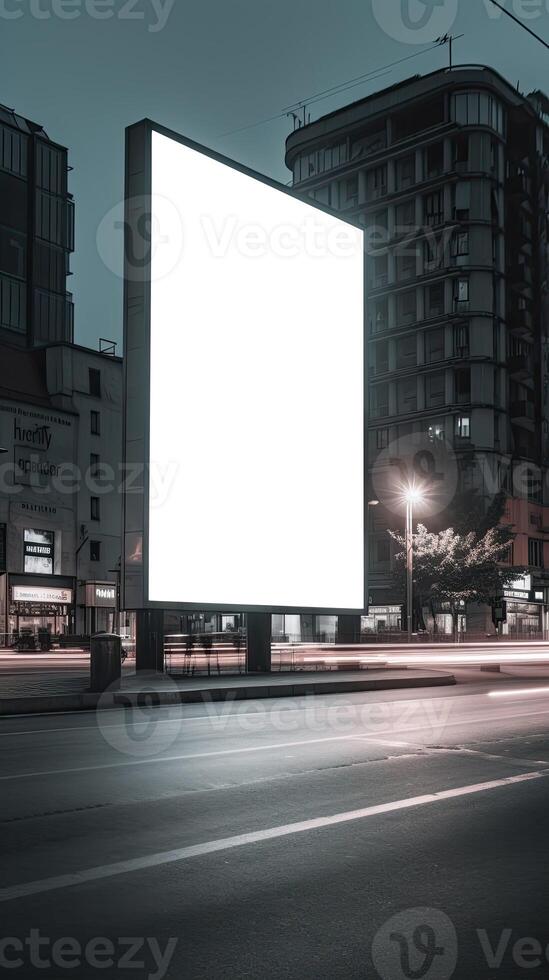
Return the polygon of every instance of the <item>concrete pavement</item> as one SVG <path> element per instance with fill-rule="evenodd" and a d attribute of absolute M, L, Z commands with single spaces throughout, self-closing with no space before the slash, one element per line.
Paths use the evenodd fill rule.
<path fill-rule="evenodd" d="M 10 958 L 24 961 L 12 975 L 62 978 L 60 939 L 69 939 L 79 978 L 114 976 L 128 950 L 123 937 L 135 937 L 135 977 L 212 978 L 376 978 L 398 980 L 403 976 L 498 978 L 546 975 L 545 948 L 548 942 L 546 869 L 549 856 L 546 821 L 549 790 L 548 679 L 541 676 L 489 678 L 450 689 L 345 694 L 267 701 L 183 706 L 44 718 L 17 718 L 0 721 L 2 805 L 2 933 L 24 944 L 6 950 Z M 40 954 L 51 966 L 32 965 L 38 932 Z M 100 969 L 97 941 L 103 939 L 103 965 L 109 956 L 113 966 Z"/>

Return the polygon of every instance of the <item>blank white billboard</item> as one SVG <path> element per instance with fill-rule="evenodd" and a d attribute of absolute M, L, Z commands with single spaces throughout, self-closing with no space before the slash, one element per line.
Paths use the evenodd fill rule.
<path fill-rule="evenodd" d="M 150 394 L 148 540 L 148 602 L 215 607 L 348 611 L 364 607 L 364 263 L 362 230 L 270 184 L 184 143 L 153 130 L 151 168 L 152 234 L 150 331 Z"/>

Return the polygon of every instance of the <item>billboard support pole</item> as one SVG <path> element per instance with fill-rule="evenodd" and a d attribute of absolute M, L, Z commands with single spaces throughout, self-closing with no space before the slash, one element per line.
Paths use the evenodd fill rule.
<path fill-rule="evenodd" d="M 164 673 L 164 615 L 163 610 L 155 609 L 141 609 L 136 611 L 136 671 L 153 671 L 159 673 Z"/>
<path fill-rule="evenodd" d="M 262 613 L 250 612 L 246 614 L 247 630 L 247 672 L 252 673 L 269 673 L 271 669 L 271 654 L 272 620 L 270 613 Z"/>
<path fill-rule="evenodd" d="M 360 643 L 361 635 L 361 615 L 339 615 L 337 625 L 336 644 L 351 644 Z"/>

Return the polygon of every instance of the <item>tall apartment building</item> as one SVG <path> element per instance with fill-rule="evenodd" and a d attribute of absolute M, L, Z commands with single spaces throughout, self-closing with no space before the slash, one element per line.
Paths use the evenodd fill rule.
<path fill-rule="evenodd" d="M 0 340 L 13 344 L 31 346 L 54 341 L 73 342 L 73 311 L 72 298 L 66 287 L 70 255 L 74 248 L 74 203 L 68 191 L 68 171 L 67 150 L 49 139 L 42 127 L 20 116 L 10 109 L 0 105 Z"/>
<path fill-rule="evenodd" d="M 508 494 L 506 519 L 517 533 L 510 561 L 531 571 L 508 599 L 508 631 L 541 630 L 549 551 L 549 498 L 545 479 L 549 462 L 549 353 L 548 252 L 549 133 L 544 114 L 547 103 L 541 92 L 525 97 L 495 71 L 483 66 L 463 66 L 414 77 L 327 115 L 295 131 L 287 140 L 286 161 L 299 191 L 361 223 L 367 229 L 367 315 L 369 378 L 369 467 L 374 483 L 380 466 L 390 466 L 392 455 L 402 458 L 413 443 L 433 448 L 433 459 L 443 444 L 454 469 L 455 486 L 445 505 L 447 526 L 460 494 L 476 489 L 486 505 L 500 489 Z M 392 577 L 393 547 L 386 528 L 403 526 L 395 510 L 379 506 L 370 511 L 370 626 L 397 627 L 401 610 Z M 468 629 L 491 629 L 489 610 L 469 609 Z"/>
<path fill-rule="evenodd" d="M 111 353 L 90 350 L 73 344 L 73 305 L 66 287 L 73 242 L 74 206 L 67 184 L 68 165 L 66 149 L 52 142 L 41 127 L 0 106 L 0 645 L 13 642 L 14 634 L 48 628 L 54 633 L 80 633 L 115 627 L 121 526 L 122 360 Z"/>

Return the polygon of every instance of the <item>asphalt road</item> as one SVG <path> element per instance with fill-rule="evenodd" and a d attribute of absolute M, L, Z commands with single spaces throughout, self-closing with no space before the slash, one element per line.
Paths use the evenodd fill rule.
<path fill-rule="evenodd" d="M 0 765 L 2 878 L 0 884 L 0 973 L 13 977 L 144 978 L 360 978 L 445 980 L 450 977 L 502 979 L 549 975 L 549 832 L 549 678 L 490 680 L 484 682 L 456 688 L 205 705 L 123 712 L 10 719 L 0 722 Z"/>

